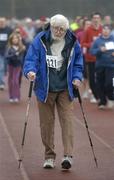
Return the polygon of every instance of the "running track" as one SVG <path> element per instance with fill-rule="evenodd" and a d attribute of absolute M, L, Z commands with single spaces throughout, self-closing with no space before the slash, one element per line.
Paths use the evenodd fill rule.
<path fill-rule="evenodd" d="M 68 172 L 62 172 L 60 164 L 62 157 L 62 148 L 61 135 L 60 128 L 57 115 L 56 116 L 55 141 L 55 147 L 57 155 L 56 161 L 56 165 L 55 169 L 51 170 L 46 170 L 42 168 L 43 160 L 44 149 L 42 145 L 40 134 L 39 124 L 39 120 L 35 96 L 33 94 L 31 101 L 25 141 L 23 152 L 24 156 L 22 165 L 20 169 L 18 169 L 18 161 L 21 148 L 21 144 L 24 124 L 25 122 L 25 116 L 28 99 L 27 96 L 28 96 L 29 82 L 23 78 L 21 90 L 22 99 L 19 104 L 10 104 L 8 101 L 8 91 L 6 86 L 5 91 L 0 91 L 0 180 L 64 180 L 114 180 L 114 110 L 99 110 L 95 104 L 90 104 L 87 99 L 83 101 L 83 106 L 93 144 L 95 153 L 98 161 L 98 168 L 96 168 L 94 161 L 93 156 L 86 131 L 84 122 L 79 103 L 76 100 L 74 107 L 75 120 L 74 125 L 75 138 L 74 153 L 74 163 L 72 169 Z"/>

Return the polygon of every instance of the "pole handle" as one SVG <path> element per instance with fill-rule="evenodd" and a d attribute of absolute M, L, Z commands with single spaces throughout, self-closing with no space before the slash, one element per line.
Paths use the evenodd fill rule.
<path fill-rule="evenodd" d="M 28 97 L 30 98 L 32 96 L 32 92 L 33 86 L 34 81 L 30 81 L 30 84 Z"/>

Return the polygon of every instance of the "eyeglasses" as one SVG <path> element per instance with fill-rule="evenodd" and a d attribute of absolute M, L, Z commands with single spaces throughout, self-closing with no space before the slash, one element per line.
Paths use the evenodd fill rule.
<path fill-rule="evenodd" d="M 63 33 L 67 31 L 63 28 L 58 26 L 52 26 L 53 31 L 58 32 L 60 32 Z"/>

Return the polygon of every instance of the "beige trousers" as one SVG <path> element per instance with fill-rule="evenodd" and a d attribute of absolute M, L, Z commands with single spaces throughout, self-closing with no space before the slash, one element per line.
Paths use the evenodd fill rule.
<path fill-rule="evenodd" d="M 59 118 L 59 120 L 62 132 L 62 139 L 64 150 L 64 155 L 72 155 L 73 147 L 73 117 L 74 119 L 73 110 L 73 101 L 70 101 L 68 93 L 68 91 L 64 91 L 60 92 L 54 93 L 49 93 L 48 96 L 46 103 L 41 103 L 43 102 L 38 101 L 39 113 L 40 121 L 41 135 L 42 141 L 45 147 L 45 159 L 52 158 L 54 158 L 55 160 L 56 154 L 54 150 L 54 134 L 55 116 L 55 106 L 56 106 Z"/>

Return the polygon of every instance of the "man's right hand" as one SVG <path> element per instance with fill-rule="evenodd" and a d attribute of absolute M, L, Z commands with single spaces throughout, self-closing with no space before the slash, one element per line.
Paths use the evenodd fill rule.
<path fill-rule="evenodd" d="M 27 76 L 30 81 L 34 81 L 36 77 L 36 73 L 31 71 L 27 74 Z"/>
<path fill-rule="evenodd" d="M 101 46 L 100 49 L 103 53 L 104 52 L 106 51 L 106 47 L 105 46 Z"/>

